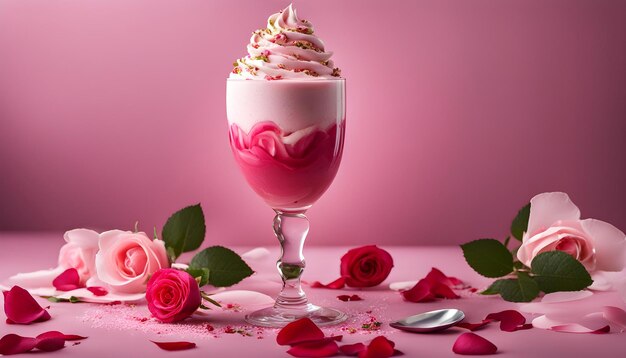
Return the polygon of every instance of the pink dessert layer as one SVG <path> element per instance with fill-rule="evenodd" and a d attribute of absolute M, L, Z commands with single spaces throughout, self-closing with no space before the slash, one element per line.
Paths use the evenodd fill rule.
<path fill-rule="evenodd" d="M 343 119 L 339 125 L 335 124 L 324 130 L 314 127 L 306 128 L 296 132 L 286 132 L 273 122 L 259 122 L 247 133 L 234 123 L 230 127 L 230 144 L 237 162 L 250 186 L 260 196 L 274 209 L 289 212 L 303 211 L 309 208 L 329 187 L 337 172 L 340 162 L 343 149 L 344 123 Z"/>

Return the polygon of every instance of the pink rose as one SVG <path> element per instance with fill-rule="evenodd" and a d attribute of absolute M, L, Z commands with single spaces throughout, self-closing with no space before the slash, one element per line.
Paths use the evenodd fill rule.
<path fill-rule="evenodd" d="M 74 268 L 78 271 L 81 286 L 85 286 L 87 280 L 96 274 L 95 263 L 95 259 L 98 248 L 99 234 L 94 231 L 86 229 L 76 229 L 65 232 L 64 237 L 66 244 L 59 250 L 58 266 L 64 269 Z"/>
<path fill-rule="evenodd" d="M 341 276 L 345 278 L 347 285 L 353 287 L 373 287 L 383 282 L 388 276 L 393 266 L 393 260 L 391 256 L 388 252 L 373 245 L 369 245 L 349 250 L 341 259 L 341 264 L 340 268 Z"/>
<path fill-rule="evenodd" d="M 568 253 L 583 264 L 588 271 L 619 271 L 623 269 L 626 256 L 626 235 L 621 231 L 610 224 L 599 220 L 591 219 L 580 220 L 580 210 L 570 199 L 567 194 L 558 192 L 540 194 L 531 199 L 531 206 L 527 232 L 524 233 L 523 242 L 517 253 L 518 259 L 529 267 L 534 257 L 543 252 L 558 250 Z"/>
<path fill-rule="evenodd" d="M 192 315 L 199 307 L 202 300 L 200 290 L 197 282 L 191 275 L 184 271 L 168 268 L 170 269 L 161 269 L 154 273 L 147 284 L 146 298 L 149 310 L 155 318 L 163 322 L 168 323 L 180 321 Z"/>
<path fill-rule="evenodd" d="M 107 284 L 112 292 L 121 293 L 140 293 L 145 291 L 148 278 L 159 269 L 169 267 L 169 263 L 164 242 L 160 240 L 152 240 L 143 232 L 136 233 L 113 230 L 100 234 L 99 247 L 100 251 L 96 254 L 96 269 L 99 280 Z"/>

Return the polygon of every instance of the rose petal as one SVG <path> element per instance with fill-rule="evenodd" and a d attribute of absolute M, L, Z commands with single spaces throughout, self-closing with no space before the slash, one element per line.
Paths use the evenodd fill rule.
<path fill-rule="evenodd" d="M 37 343 L 35 347 L 41 351 L 50 352 L 59 350 L 65 347 L 65 339 L 61 337 L 46 337 L 42 338 L 36 338 Z"/>
<path fill-rule="evenodd" d="M 55 288 L 60 291 L 68 291 L 80 288 L 80 278 L 78 272 L 75 268 L 69 268 L 64 271 L 54 279 L 52 283 Z"/>
<path fill-rule="evenodd" d="M 451 288 L 458 285 L 462 285 L 463 282 L 456 278 L 446 276 L 443 272 L 438 269 L 433 267 L 424 279 L 428 281 L 433 285 L 437 283 L 443 284 Z"/>
<path fill-rule="evenodd" d="M 389 340 L 383 336 L 378 336 L 371 341 L 365 350 L 359 352 L 358 357 L 361 358 L 385 358 L 393 356 L 395 352 L 395 343 Z"/>
<path fill-rule="evenodd" d="M 39 305 L 31 295 L 24 289 L 18 286 L 14 286 L 10 291 L 3 291 L 5 301 L 4 304 L 4 310 L 7 318 L 6 322 L 10 324 L 29 324 L 35 322 L 41 322 L 49 320 L 51 317 L 49 313 Z"/>
<path fill-rule="evenodd" d="M 499 312 L 490 314 L 484 319 L 489 320 L 500 321 L 500 330 L 508 332 L 513 332 L 519 330 L 532 328 L 532 325 L 525 325 L 526 321 L 525 317 L 519 312 L 514 310 L 507 310 Z"/>
<path fill-rule="evenodd" d="M 529 217 L 527 233 L 531 236 L 535 235 L 536 233 L 549 227 L 559 220 L 565 221 L 576 220 L 580 220 L 580 211 L 576 205 L 572 202 L 566 193 L 557 192 L 538 194 L 530 200 L 531 208 Z"/>
<path fill-rule="evenodd" d="M 350 356 L 357 356 L 360 352 L 365 350 L 366 346 L 362 343 L 354 343 L 356 344 L 344 345 L 339 347 L 339 351 L 340 350 L 342 354 Z"/>
<path fill-rule="evenodd" d="M 438 282 L 431 286 L 431 293 L 436 296 L 434 297 L 449 299 L 457 299 L 461 297 L 457 295 L 457 294 L 453 292 L 451 288 L 447 285 Z"/>
<path fill-rule="evenodd" d="M 105 288 L 101 287 L 87 287 L 86 289 L 92 293 L 96 296 L 104 296 L 108 294 L 108 292 Z"/>
<path fill-rule="evenodd" d="M 458 327 L 467 329 L 471 331 L 475 331 L 480 329 L 484 327 L 490 323 L 494 321 L 486 319 L 479 323 L 477 323 L 461 322 L 455 325 Z"/>
<path fill-rule="evenodd" d="M 412 288 L 409 290 L 401 292 L 405 300 L 412 302 L 428 302 L 434 300 L 435 296 L 431 292 L 431 286 L 429 282 L 423 279 L 422 279 Z"/>
<path fill-rule="evenodd" d="M 23 353 L 27 352 L 31 350 L 36 346 L 37 342 L 36 338 L 28 337 L 23 337 L 16 334 L 7 334 L 0 339 L 0 354 L 7 355 Z"/>
<path fill-rule="evenodd" d="M 497 348 L 494 344 L 482 337 L 473 333 L 468 332 L 460 335 L 456 340 L 454 344 L 452 349 L 454 353 L 464 355 L 481 355 L 494 354 L 497 352 Z"/>
<path fill-rule="evenodd" d="M 626 329 L 626 311 L 620 308 L 612 306 L 605 306 L 603 309 L 603 317 L 608 321 L 613 324 L 620 326 L 622 329 Z"/>
<path fill-rule="evenodd" d="M 73 341 L 87 339 L 87 337 L 71 334 L 70 335 L 57 331 L 49 331 L 38 335 L 36 338 L 38 339 L 53 338 L 61 338 L 65 340 L 66 341 Z"/>
<path fill-rule="evenodd" d="M 339 350 L 337 343 L 333 340 L 327 340 L 322 340 L 308 342 L 305 342 L 294 345 L 286 352 L 291 355 L 297 357 L 329 357 L 337 354 Z"/>
<path fill-rule="evenodd" d="M 310 286 L 314 288 L 321 288 L 336 289 L 340 289 L 345 287 L 345 283 L 346 279 L 343 277 L 341 277 L 336 280 L 328 284 L 322 284 L 321 282 L 317 281 L 313 282 Z"/>
<path fill-rule="evenodd" d="M 606 271 L 620 271 L 624 268 L 624 264 L 626 260 L 626 235 L 614 226 L 608 223 L 594 219 L 585 219 L 580 222 L 585 232 L 589 234 L 593 239 L 593 248 L 595 253 L 596 269 Z"/>
<path fill-rule="evenodd" d="M 610 332 L 610 327 L 609 325 L 596 329 L 591 329 L 576 323 L 569 323 L 571 324 L 558 325 L 552 327 L 549 329 L 557 332 L 578 333 L 604 334 Z"/>
<path fill-rule="evenodd" d="M 171 342 L 160 342 L 150 341 L 156 345 L 160 348 L 167 351 L 175 351 L 186 350 L 191 349 L 196 347 L 196 344 L 192 342 L 181 341 Z"/>
<path fill-rule="evenodd" d="M 320 340 L 324 338 L 324 333 L 319 328 L 311 319 L 305 317 L 288 324 L 279 331 L 277 337 L 277 343 L 280 345 L 294 345 L 303 342 Z"/>
<path fill-rule="evenodd" d="M 363 300 L 361 297 L 355 294 L 353 295 L 341 295 L 337 296 L 338 299 L 345 302 L 350 301 L 359 301 Z"/>

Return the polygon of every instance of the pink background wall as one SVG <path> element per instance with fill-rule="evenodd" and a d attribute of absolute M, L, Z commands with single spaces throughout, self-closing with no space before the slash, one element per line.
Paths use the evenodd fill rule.
<path fill-rule="evenodd" d="M 343 165 L 331 189 L 309 213 L 312 224 L 309 244 L 449 244 L 486 236 L 503 237 L 516 210 L 537 192 L 557 190 L 568 191 L 585 216 L 604 219 L 626 231 L 626 1 L 295 1 L 300 16 L 312 22 L 348 80 L 348 129 Z M 268 15 L 289 4 L 285 1 L 39 0 L 0 0 L 0 230 L 64 230 L 82 225 L 98 229 L 130 228 L 137 219 L 148 232 L 154 224 L 160 226 L 171 211 L 201 200 L 207 216 L 209 240 L 214 243 L 275 245 L 270 226 L 272 213 L 245 184 L 229 151 L 225 113 L 225 79 L 235 58 L 242 56 L 251 31 L 264 25 Z"/>

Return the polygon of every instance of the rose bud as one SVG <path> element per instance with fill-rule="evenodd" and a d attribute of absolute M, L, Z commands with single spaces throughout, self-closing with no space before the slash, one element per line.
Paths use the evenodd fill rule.
<path fill-rule="evenodd" d="M 393 260 L 391 256 L 388 252 L 373 245 L 369 245 L 349 250 L 341 259 L 341 276 L 345 278 L 347 286 L 356 287 L 372 287 L 377 285 L 384 281 L 388 276 L 393 266 Z"/>
<path fill-rule="evenodd" d="M 165 323 L 168 323 L 180 321 L 190 316 L 199 308 L 202 300 L 200 290 L 197 282 L 188 272 L 168 268 L 166 269 L 161 269 L 154 273 L 147 284 L 146 298 L 148 305 L 148 309 L 155 318 Z"/>

